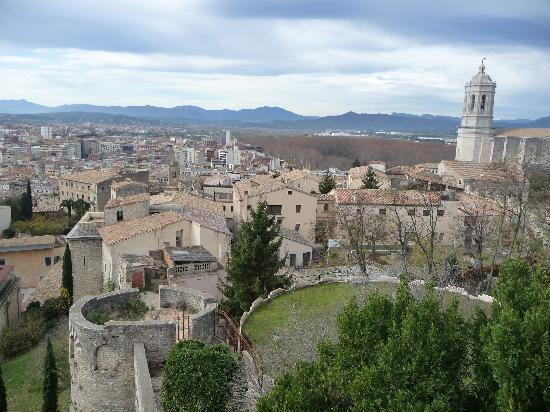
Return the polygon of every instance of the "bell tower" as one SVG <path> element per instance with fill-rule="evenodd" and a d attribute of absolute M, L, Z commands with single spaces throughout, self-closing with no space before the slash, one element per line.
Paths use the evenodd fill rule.
<path fill-rule="evenodd" d="M 493 115 L 494 99 L 496 84 L 486 72 L 483 58 L 478 72 L 465 86 L 465 90 L 464 105 L 461 124 L 458 130 L 456 154 L 455 159 L 462 161 L 473 161 L 483 163 L 490 163 L 494 138 L 494 128 L 492 127 Z"/>

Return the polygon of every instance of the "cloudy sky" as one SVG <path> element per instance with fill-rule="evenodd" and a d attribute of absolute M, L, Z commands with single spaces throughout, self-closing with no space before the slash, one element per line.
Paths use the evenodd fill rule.
<path fill-rule="evenodd" d="M 482 57 L 487 57 L 487 70 L 497 84 L 495 115 L 499 118 L 533 118 L 550 115 L 550 2 L 546 0 L 219 0 L 0 0 L 0 99 L 25 99 L 47 105 L 74 103 L 171 106 L 189 104 L 210 108 L 248 108 L 266 105 L 283 107 L 301 114 L 320 115 L 337 114 L 349 111 L 376 113 L 402 112 L 460 115 L 464 83 L 476 72 Z"/>

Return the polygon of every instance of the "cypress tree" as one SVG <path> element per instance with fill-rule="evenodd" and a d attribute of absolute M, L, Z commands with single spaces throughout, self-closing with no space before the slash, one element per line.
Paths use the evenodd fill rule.
<path fill-rule="evenodd" d="M 28 220 L 32 219 L 32 207 L 33 209 L 32 195 L 30 181 L 28 178 L 27 182 L 27 186 L 26 193 L 22 194 L 21 199 L 21 212 L 23 219 Z"/>
<path fill-rule="evenodd" d="M 7 412 L 7 402 L 6 391 L 3 379 L 2 373 L 2 369 L 0 367 L 0 412 Z"/>
<path fill-rule="evenodd" d="M 48 336 L 46 355 L 44 363 L 43 390 L 43 397 L 42 412 L 58 412 L 58 407 L 57 393 L 58 391 L 58 380 L 56 363 L 52 345 Z"/>
<path fill-rule="evenodd" d="M 329 171 L 326 171 L 323 176 L 322 180 L 319 184 L 319 190 L 321 194 L 325 194 L 329 193 L 332 189 L 334 189 L 336 185 L 334 177 Z"/>
<path fill-rule="evenodd" d="M 291 278 L 276 275 L 277 271 L 284 266 L 285 259 L 279 257 L 279 252 L 282 242 L 279 226 L 276 222 L 274 216 L 270 215 L 267 202 L 263 201 L 258 204 L 256 209 L 251 211 L 251 220 L 243 223 L 232 245 L 229 260 L 227 281 L 220 287 L 224 297 L 221 303 L 222 308 L 235 317 L 239 317 L 244 311 L 248 310 L 252 302 L 259 297 L 268 293 L 274 289 L 288 286 Z"/>
<path fill-rule="evenodd" d="M 365 175 L 363 176 L 362 181 L 363 185 L 365 189 L 378 189 L 379 187 L 379 183 L 377 179 L 376 180 L 376 175 L 374 169 L 370 166 L 369 166 Z"/>
<path fill-rule="evenodd" d="M 352 167 L 360 167 L 360 163 L 359 159 L 356 158 L 356 160 L 355 158 L 352 164 Z"/>
<path fill-rule="evenodd" d="M 62 273 L 62 288 L 66 289 L 67 291 L 70 302 L 72 302 L 73 294 L 73 283 L 72 264 L 71 253 L 68 242 L 63 256 Z"/>

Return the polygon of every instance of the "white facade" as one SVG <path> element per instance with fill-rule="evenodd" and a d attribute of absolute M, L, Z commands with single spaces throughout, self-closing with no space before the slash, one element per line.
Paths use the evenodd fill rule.
<path fill-rule="evenodd" d="M 53 136 L 53 131 L 51 127 L 49 126 L 42 126 L 40 131 L 41 135 L 44 139 L 51 139 Z"/>
<path fill-rule="evenodd" d="M 241 165 L 242 163 L 242 157 L 241 150 L 237 148 L 232 148 L 227 150 L 227 158 L 226 163 L 228 166 L 233 165 Z"/>
<path fill-rule="evenodd" d="M 230 145 L 231 137 L 231 132 L 230 130 L 226 130 L 225 133 L 225 145 L 228 146 Z"/>
<path fill-rule="evenodd" d="M 471 161 L 483 163 L 490 163 L 495 131 L 492 125 L 493 115 L 494 99 L 496 84 L 485 71 L 485 67 L 483 61 L 478 72 L 465 87 L 464 105 L 461 124 L 457 137 L 456 160 L 463 161 Z"/>
<path fill-rule="evenodd" d="M 10 227 L 11 221 L 11 207 L 9 206 L 0 206 L 0 231 L 2 231 Z"/>

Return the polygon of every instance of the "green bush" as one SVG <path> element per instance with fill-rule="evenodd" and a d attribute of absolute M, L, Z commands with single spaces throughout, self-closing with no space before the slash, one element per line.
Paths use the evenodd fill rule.
<path fill-rule="evenodd" d="M 148 309 L 144 302 L 137 298 L 130 298 L 119 303 L 116 308 L 116 314 L 118 319 L 123 320 L 139 320 L 143 318 Z"/>
<path fill-rule="evenodd" d="M 41 316 L 26 316 L 21 324 L 7 327 L 4 329 L 0 338 L 0 348 L 5 358 L 12 358 L 31 349 L 33 347 L 39 343 L 45 332 L 45 325 Z"/>
<path fill-rule="evenodd" d="M 42 306 L 41 310 L 44 320 L 47 321 L 58 318 L 63 315 L 67 314 L 69 307 L 67 299 L 63 296 L 59 296 L 59 297 L 47 299 Z"/>
<path fill-rule="evenodd" d="M 220 344 L 207 347 L 200 341 L 179 341 L 172 349 L 166 362 L 161 396 L 162 404 L 165 412 L 187 412 L 226 411 L 232 397 L 233 381 L 239 372 L 239 358 L 225 345 Z"/>
<path fill-rule="evenodd" d="M 104 325 L 106 323 L 110 320 L 111 320 L 110 316 L 108 312 L 102 310 L 96 309 L 97 310 L 93 310 L 88 314 L 87 319 L 89 322 L 100 325 Z"/>

